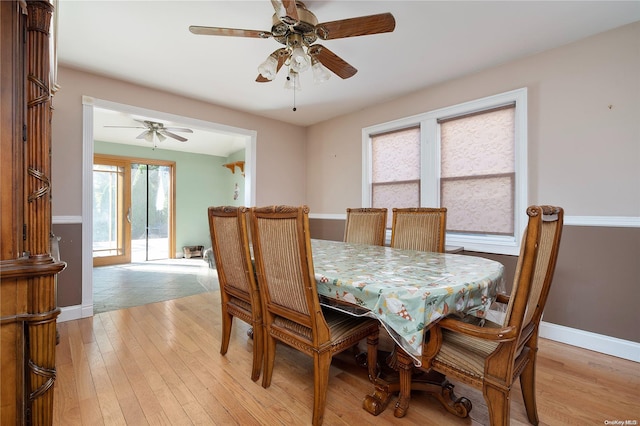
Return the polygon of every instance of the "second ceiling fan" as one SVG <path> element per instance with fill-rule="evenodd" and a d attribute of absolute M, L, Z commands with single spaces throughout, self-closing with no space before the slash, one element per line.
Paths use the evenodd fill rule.
<path fill-rule="evenodd" d="M 271 0 L 275 13 L 272 18 L 271 31 L 249 30 L 218 27 L 190 26 L 189 30 L 194 34 L 205 35 L 259 38 L 265 39 L 272 38 L 285 46 L 274 51 L 260 66 L 256 82 L 267 82 L 273 80 L 281 67 L 285 65 L 289 67 L 288 81 L 292 76 L 294 81 L 299 73 L 311 67 L 316 81 L 325 81 L 329 76 L 327 69 L 344 79 L 351 78 L 358 70 L 322 45 L 315 43 L 318 39 L 327 40 L 391 32 L 395 29 L 395 20 L 391 12 L 327 22 L 318 23 L 316 16 L 300 1 L 290 0 Z"/>
<path fill-rule="evenodd" d="M 140 123 L 144 126 L 130 126 L 108 125 L 104 127 L 119 128 L 132 128 L 147 129 L 137 136 L 136 139 L 144 139 L 149 142 L 153 142 L 154 136 L 161 142 L 165 140 L 168 137 L 181 142 L 186 142 L 188 139 L 174 133 L 175 132 L 180 132 L 193 133 L 193 130 L 187 128 L 165 127 L 163 123 L 146 120 L 141 120 L 135 119 L 133 120 Z"/>

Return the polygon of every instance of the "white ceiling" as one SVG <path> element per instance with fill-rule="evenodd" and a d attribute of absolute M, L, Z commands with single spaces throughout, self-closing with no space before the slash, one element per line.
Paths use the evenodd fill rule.
<path fill-rule="evenodd" d="M 212 26 L 270 31 L 273 8 L 269 0 L 243 1 L 169 1 L 149 0 L 135 1 L 59 0 L 58 60 L 61 64 L 298 125 L 306 126 L 361 109 L 373 103 L 385 101 L 428 86 L 569 43 L 588 36 L 640 20 L 640 1 L 382 1 L 306 0 L 305 5 L 323 22 L 386 12 L 392 12 L 396 21 L 395 32 L 325 41 L 321 43 L 359 70 L 351 79 L 343 80 L 334 75 L 322 85 L 315 86 L 309 70 L 301 76 L 302 91 L 296 93 L 296 112 L 292 111 L 294 99 L 292 91 L 283 89 L 286 74 L 283 68 L 273 82 L 256 83 L 258 65 L 272 52 L 282 46 L 273 39 L 205 36 L 189 33 L 189 25 Z M 122 143 L 135 138 L 142 129 L 108 129 L 95 125 L 95 137 L 103 140 L 116 139 Z M 104 116 L 98 113 L 95 121 L 112 125 L 127 123 L 138 125 L 130 114 Z M 180 146 L 196 146 L 201 134 L 185 135 L 190 141 Z M 212 138 L 219 139 L 218 134 L 203 135 L 206 146 L 212 146 Z M 155 118 L 168 126 L 190 127 L 179 122 L 168 122 Z"/>
<path fill-rule="evenodd" d="M 181 117 L 157 111 L 151 111 L 127 105 L 118 105 L 114 106 L 110 104 L 108 107 L 94 107 L 93 123 L 94 139 L 98 141 L 162 149 L 227 157 L 231 154 L 245 148 L 250 138 L 247 132 L 241 133 L 227 127 L 186 117 Z M 192 129 L 192 133 L 175 131 L 171 132 L 188 139 L 185 143 L 170 138 L 160 141 L 154 137 L 153 142 L 149 142 L 144 139 L 136 139 L 146 130 L 143 124 L 135 120 L 160 122 L 167 128 L 175 127 Z M 132 128 L 115 128 L 106 126 L 129 126 Z"/>

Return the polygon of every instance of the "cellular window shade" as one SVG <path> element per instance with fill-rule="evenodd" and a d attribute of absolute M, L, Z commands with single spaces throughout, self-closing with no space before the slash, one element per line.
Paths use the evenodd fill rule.
<path fill-rule="evenodd" d="M 441 206 L 447 207 L 447 228 L 449 232 L 514 235 L 515 155 L 515 104 L 507 106 L 439 121 L 441 136 Z"/>
<path fill-rule="evenodd" d="M 372 207 L 386 207 L 390 212 L 393 207 L 420 207 L 420 127 L 412 127 L 386 133 L 371 136 L 372 150 Z M 391 227 L 392 214 L 387 217 L 387 228 Z"/>

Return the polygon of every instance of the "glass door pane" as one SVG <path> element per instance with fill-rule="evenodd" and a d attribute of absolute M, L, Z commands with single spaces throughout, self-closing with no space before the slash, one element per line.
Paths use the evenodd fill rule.
<path fill-rule="evenodd" d="M 171 167 L 167 166 L 148 164 L 131 163 L 132 178 L 131 182 L 132 202 L 132 233 L 133 261 L 141 261 L 163 259 L 169 258 L 169 193 Z"/>
<path fill-rule="evenodd" d="M 107 264 L 126 263 L 130 261 L 130 254 L 128 240 L 128 227 L 127 218 L 128 208 L 127 197 L 128 193 L 126 183 L 127 179 L 125 166 L 116 164 L 94 164 L 93 173 L 93 249 L 94 265 L 98 266 Z"/>

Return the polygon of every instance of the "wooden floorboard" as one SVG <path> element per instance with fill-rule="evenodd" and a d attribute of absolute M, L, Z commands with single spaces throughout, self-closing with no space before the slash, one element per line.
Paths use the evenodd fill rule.
<path fill-rule="evenodd" d="M 235 319 L 229 350 L 225 357 L 219 354 L 221 329 L 219 292 L 213 291 L 179 299 L 102 313 L 95 317 L 59 323 L 60 341 L 56 352 L 57 376 L 54 392 L 54 425 L 310 425 L 313 399 L 313 366 L 310 358 L 284 345 L 278 345 L 272 385 L 267 389 L 250 379 L 253 341 L 247 337 L 248 325 Z M 542 425 L 603 425 L 607 421 L 640 421 L 640 364 L 547 340 L 541 338 L 536 382 L 539 417 Z M 380 416 L 372 416 L 361 408 L 364 396 L 372 390 L 365 369 L 356 366 L 350 353 L 343 353 L 335 358 L 331 368 L 324 425 L 488 425 L 488 413 L 481 392 L 456 382 L 456 395 L 468 397 L 474 405 L 469 418 L 460 419 L 446 412 L 436 401 L 421 393 L 413 393 L 408 415 L 401 419 L 394 418 L 392 404 Z M 528 425 L 518 383 L 511 400 L 511 425 Z"/>

